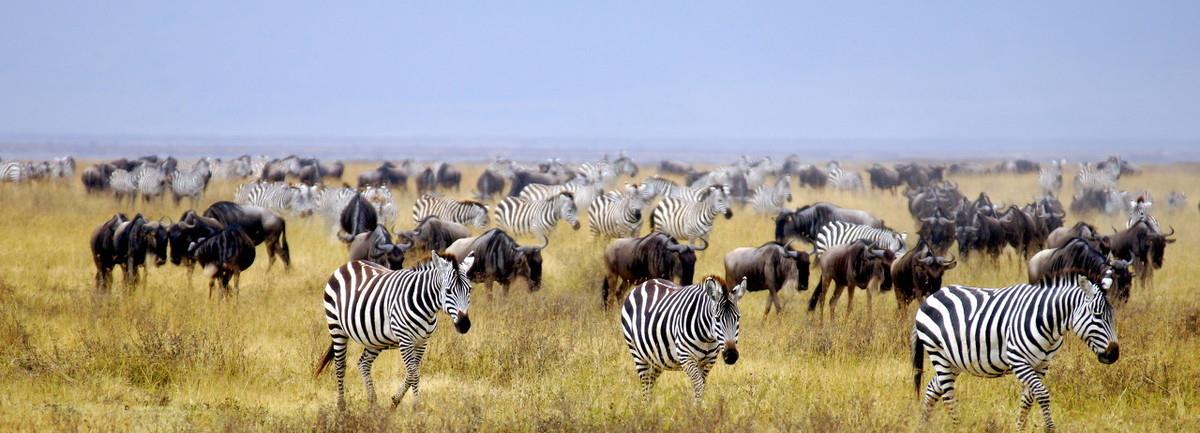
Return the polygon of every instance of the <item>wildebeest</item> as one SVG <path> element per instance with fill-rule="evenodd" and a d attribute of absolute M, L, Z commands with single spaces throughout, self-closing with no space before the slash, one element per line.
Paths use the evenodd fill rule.
<path fill-rule="evenodd" d="M 521 246 L 510 236 L 501 229 L 493 228 L 476 237 L 461 238 L 455 242 L 445 251 L 461 259 L 473 253 L 476 259 L 473 265 L 467 273 L 473 282 L 485 282 L 490 295 L 494 282 L 500 282 L 504 294 L 508 293 L 509 286 L 516 277 L 526 278 L 531 292 L 539 290 L 541 286 L 542 264 L 542 251 L 547 245 L 533 246 Z"/>
<path fill-rule="evenodd" d="M 541 184 L 552 185 L 562 183 L 562 179 L 552 175 L 543 173 L 538 173 L 526 171 L 515 171 L 509 188 L 508 196 L 515 197 L 519 196 L 526 186 L 532 184 Z"/>
<path fill-rule="evenodd" d="M 870 184 L 872 188 L 883 190 L 888 190 L 894 194 L 897 187 L 901 185 L 900 178 L 896 171 L 877 163 L 867 169 Z"/>
<path fill-rule="evenodd" d="M 693 166 L 685 162 L 668 160 L 664 160 L 660 162 L 659 168 L 659 172 L 680 175 L 686 175 L 694 171 Z"/>
<path fill-rule="evenodd" d="M 1108 257 L 1099 250 L 1089 245 L 1088 241 L 1082 238 L 1073 238 L 1060 248 L 1041 250 L 1030 259 L 1028 265 L 1028 276 L 1030 284 L 1050 282 L 1068 275 L 1082 275 L 1093 281 L 1100 281 L 1105 277 L 1111 266 Z"/>
<path fill-rule="evenodd" d="M 105 191 L 109 189 L 109 179 L 112 173 L 116 169 L 113 165 L 106 163 L 100 163 L 87 168 L 81 173 L 81 180 L 87 192 L 92 193 Z"/>
<path fill-rule="evenodd" d="M 919 218 L 919 225 L 918 234 L 921 241 L 926 243 L 929 248 L 933 250 L 934 254 L 943 254 L 950 249 L 957 237 L 955 220 L 947 217 L 940 208 L 935 208 L 933 214 L 927 217 Z"/>
<path fill-rule="evenodd" d="M 998 259 L 1006 243 L 1005 231 L 999 219 L 977 212 L 967 225 L 958 225 L 956 235 L 958 239 L 959 253 L 965 259 L 969 258 L 974 251 L 982 252 L 994 260 Z"/>
<path fill-rule="evenodd" d="M 112 269 L 123 261 L 116 248 L 115 237 L 117 230 L 122 224 L 128 221 L 128 217 L 122 213 L 118 213 L 94 230 L 90 240 L 91 252 L 96 269 L 95 280 L 95 289 L 100 290 L 107 290 L 111 287 L 112 279 Z"/>
<path fill-rule="evenodd" d="M 395 244 L 391 235 L 383 225 L 379 225 L 369 232 L 355 234 L 349 246 L 349 261 L 366 260 L 385 266 L 393 270 L 402 269 L 405 253 L 412 243 L 402 244 Z"/>
<path fill-rule="evenodd" d="M 341 230 L 338 234 L 339 239 L 347 243 L 351 242 L 356 235 L 373 231 L 379 225 L 378 220 L 378 215 L 375 209 L 361 193 L 356 193 L 347 204 L 341 213 L 339 221 Z"/>
<path fill-rule="evenodd" d="M 124 283 L 132 289 L 140 280 L 138 269 L 145 267 L 146 255 L 151 253 L 155 258 L 154 264 L 159 267 L 167 261 L 167 225 L 161 221 L 150 222 L 138 213 L 132 219 L 118 224 L 113 235 L 113 245 L 124 275 Z"/>
<path fill-rule="evenodd" d="M 427 167 L 419 173 L 418 173 L 414 181 L 418 194 L 435 191 L 437 187 L 437 176 L 434 170 L 429 167 Z"/>
<path fill-rule="evenodd" d="M 217 220 L 199 215 L 193 210 L 188 210 L 180 217 L 179 221 L 169 227 L 167 231 L 168 242 L 170 247 L 169 258 L 172 264 L 187 267 L 189 285 L 190 284 L 194 261 L 188 253 L 188 246 L 202 238 L 211 237 L 225 228 L 224 224 Z"/>
<path fill-rule="evenodd" d="M 458 191 L 460 186 L 462 174 L 459 170 L 449 164 L 442 162 L 444 163 L 439 164 L 436 174 L 436 185 L 441 188 L 446 189 L 451 189 Z"/>
<path fill-rule="evenodd" d="M 420 221 L 414 229 L 410 231 L 396 232 L 397 238 L 404 238 L 413 243 L 407 252 L 407 256 L 411 263 L 430 258 L 430 252 L 443 251 L 456 241 L 470 236 L 470 230 L 463 225 L 450 221 L 443 220 L 434 216 L 429 216 Z"/>
<path fill-rule="evenodd" d="M 655 278 L 678 280 L 681 285 L 691 285 L 695 274 L 696 251 L 701 251 L 707 248 L 707 243 L 702 249 L 679 243 L 676 239 L 660 232 L 653 232 L 640 238 L 621 238 L 611 241 L 605 249 L 604 257 L 607 273 L 602 283 L 601 299 L 603 306 L 608 307 L 612 302 L 621 298 L 625 290 L 632 284 Z"/>
<path fill-rule="evenodd" d="M 889 270 L 896 256 L 889 250 L 880 248 L 873 243 L 865 240 L 860 240 L 851 244 L 838 246 L 825 252 L 819 261 L 821 272 L 819 283 L 813 292 L 809 301 L 808 310 L 813 311 L 820 305 L 822 317 L 825 304 L 825 293 L 832 283 L 834 290 L 829 302 L 831 318 L 835 316 L 835 305 L 843 290 L 848 289 L 848 299 L 847 312 L 851 311 L 853 294 L 855 287 L 868 290 L 868 300 L 870 306 L 871 293 L 868 287 L 873 280 L 881 279 L 881 290 L 889 290 L 891 286 L 891 276 Z"/>
<path fill-rule="evenodd" d="M 809 253 L 792 250 L 789 245 L 769 242 L 756 248 L 750 247 L 737 248 L 727 253 L 724 259 L 726 281 L 740 281 L 744 276 L 747 280 L 747 287 L 750 292 L 765 290 L 769 291 L 764 316 L 768 315 L 773 305 L 778 313 L 782 313 L 782 305 L 777 294 L 791 275 L 796 278 L 798 290 L 807 290 L 810 271 Z"/>
<path fill-rule="evenodd" d="M 1110 236 L 1111 252 L 1114 257 L 1133 257 L 1134 271 L 1143 287 L 1152 287 L 1152 275 L 1154 269 L 1160 269 L 1163 265 L 1166 244 L 1175 243 L 1175 239 L 1169 237 L 1176 233 L 1172 227 L 1169 233 L 1159 233 L 1153 230 L 1147 221 L 1141 220 L 1124 230 Z"/>
<path fill-rule="evenodd" d="M 364 188 L 369 186 L 380 187 L 397 187 L 401 189 L 407 189 L 407 182 L 408 174 L 403 170 L 396 167 L 392 162 L 386 161 L 374 170 L 362 173 L 358 178 L 358 188 Z"/>
<path fill-rule="evenodd" d="M 1064 246 L 1070 241 L 1075 238 L 1081 238 L 1088 242 L 1093 248 L 1100 250 L 1103 254 L 1108 255 L 1111 251 L 1109 236 L 1101 234 L 1095 227 L 1085 222 L 1081 221 L 1070 227 L 1060 227 L 1051 232 L 1047 238 L 1045 248 L 1049 249 L 1060 248 Z"/>
<path fill-rule="evenodd" d="M 820 202 L 810 205 L 806 205 L 795 210 L 782 212 L 776 217 L 775 226 L 775 242 L 784 243 L 789 239 L 798 238 L 810 243 L 814 242 L 822 227 L 833 221 L 840 221 L 880 228 L 884 227 L 884 222 L 864 211 L 839 207 L 834 204 L 826 202 Z"/>
<path fill-rule="evenodd" d="M 229 280 L 235 278 L 234 291 L 240 291 L 240 274 L 252 265 L 256 256 L 255 245 L 249 235 L 237 224 L 230 224 L 224 229 L 208 238 L 201 238 L 189 245 L 188 250 L 190 257 L 200 264 L 206 276 L 210 277 L 209 292 L 211 298 L 214 283 L 219 282 L 223 296 L 229 294 Z"/>
<path fill-rule="evenodd" d="M 241 205 L 226 201 L 221 201 L 213 204 L 204 212 L 203 216 L 215 219 L 226 226 L 237 225 L 241 227 L 255 244 L 265 243 L 269 258 L 268 269 L 272 268 L 277 253 L 284 263 L 286 268 L 290 268 L 290 249 L 287 241 L 285 220 L 269 210 L 257 206 Z"/>
<path fill-rule="evenodd" d="M 939 256 L 930 245 L 921 239 L 916 247 L 894 261 L 890 267 L 891 279 L 897 300 L 899 308 L 903 309 L 914 300 L 923 299 L 941 288 L 943 277 L 945 272 L 954 268 L 957 264 L 956 259 Z"/>
<path fill-rule="evenodd" d="M 476 184 L 476 197 L 480 200 L 489 200 L 496 195 L 501 194 L 506 183 L 505 178 L 489 169 L 483 172 L 479 177 Z"/>
<path fill-rule="evenodd" d="M 1006 243 L 1012 247 L 1017 254 L 1026 260 L 1042 248 L 1047 232 L 1041 229 L 1039 223 L 1021 209 L 1014 205 L 1011 205 L 1002 212 L 998 213 L 998 219 L 1001 225 Z"/>

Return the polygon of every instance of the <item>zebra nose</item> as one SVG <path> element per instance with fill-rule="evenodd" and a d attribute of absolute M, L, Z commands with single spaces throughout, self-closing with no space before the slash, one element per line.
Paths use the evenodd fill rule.
<path fill-rule="evenodd" d="M 732 218 L 733 214 L 732 210 L 731 209 L 727 209 L 724 215 L 725 218 L 728 219 Z"/>
<path fill-rule="evenodd" d="M 1119 343 L 1115 342 L 1110 342 L 1103 352 L 1097 354 L 1099 362 L 1106 364 L 1111 364 L 1116 362 L 1119 358 Z"/>
<path fill-rule="evenodd" d="M 572 223 L 572 226 L 573 230 L 579 230 L 581 226 L 580 222 L 578 221 L 576 221 Z"/>
<path fill-rule="evenodd" d="M 471 326 L 471 322 L 469 316 L 466 311 L 462 311 L 456 316 L 457 320 L 455 320 L 454 325 L 456 330 L 461 334 L 466 334 L 470 330 Z"/>
<path fill-rule="evenodd" d="M 725 363 L 729 365 L 735 364 L 739 357 L 739 354 L 735 342 L 726 341 L 722 352 L 722 356 Z"/>

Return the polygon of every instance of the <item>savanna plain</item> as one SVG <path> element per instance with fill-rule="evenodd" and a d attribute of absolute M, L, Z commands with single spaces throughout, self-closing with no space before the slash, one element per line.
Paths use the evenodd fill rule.
<path fill-rule="evenodd" d="M 314 364 L 329 343 L 321 294 L 330 272 L 346 261 L 346 250 L 321 217 L 287 217 L 293 267 L 267 267 L 263 246 L 253 267 L 242 275 L 240 295 L 227 299 L 209 298 L 206 280 L 169 264 L 149 269 L 147 285 L 130 290 L 117 281 L 110 293 L 95 292 L 88 240 L 93 229 L 118 211 L 177 219 L 187 208 L 167 200 L 119 204 L 109 195 L 87 195 L 78 180 L 0 186 L 0 431 L 689 431 L 701 432 L 796 431 L 1013 431 L 1020 388 L 1013 376 L 990 380 L 962 375 L 958 383 L 960 426 L 951 425 L 942 405 L 926 425 L 920 421 L 920 403 L 913 387 L 908 340 L 916 306 L 900 310 L 891 292 L 855 297 L 854 310 L 830 322 L 804 311 L 810 291 L 784 288 L 784 313 L 763 317 L 766 292 L 750 293 L 741 300 L 740 361 L 714 366 L 703 402 L 693 404 L 690 385 L 682 372 L 665 372 L 648 403 L 641 399 L 640 386 L 620 332 L 618 309 L 600 308 L 603 242 L 560 224 L 546 250 L 543 288 L 531 293 L 519 284 L 506 296 L 476 286 L 470 309 L 474 327 L 465 336 L 453 332 L 443 314 L 422 367 L 421 402 L 414 407 L 408 399 L 396 409 L 369 406 L 353 363 L 362 347 L 350 346 L 346 413 L 335 410 L 333 375 L 312 376 Z M 1161 223 L 1176 228 L 1178 241 L 1167 248 L 1165 266 L 1155 274 L 1153 288 L 1135 287 L 1130 301 L 1116 314 L 1122 349 L 1119 363 L 1103 366 L 1079 339 L 1069 335 L 1047 376 L 1059 431 L 1200 431 L 1200 263 L 1200 224 L 1195 206 L 1175 212 L 1155 209 Z M 735 206 L 732 220 L 718 220 L 707 251 L 700 252 L 696 275 L 723 274 L 722 256 L 735 247 L 760 245 L 773 237 L 772 219 Z M 790 207 L 821 200 L 870 211 L 898 230 L 916 232 L 902 195 L 876 191 L 845 193 L 796 187 Z M 1121 178 L 1122 189 L 1148 189 L 1162 199 L 1172 189 L 1200 199 L 1200 167 L 1193 165 L 1149 165 L 1139 174 Z M 1025 265 L 1008 251 L 998 264 L 980 260 L 962 263 L 947 274 L 946 283 L 998 288 L 1025 281 Z M 1037 192 L 1036 175 L 951 176 L 969 198 L 986 190 L 996 202 L 1027 204 Z M 374 366 L 378 392 L 389 396 L 403 381 L 399 354 L 388 350 Z M 234 197 L 235 182 L 214 182 L 200 206 Z M 1067 225 L 1083 219 L 1105 229 L 1124 224 L 1119 216 L 1068 214 Z M 399 229 L 410 229 L 413 192 L 394 191 L 401 210 Z M 462 191 L 448 195 L 467 198 L 483 165 L 464 165 Z M 344 180 L 378 164 L 358 163 L 348 165 Z M 1072 192 L 1069 169 L 1061 196 L 1066 205 Z M 1028 429 L 1042 429 L 1036 409 Z"/>

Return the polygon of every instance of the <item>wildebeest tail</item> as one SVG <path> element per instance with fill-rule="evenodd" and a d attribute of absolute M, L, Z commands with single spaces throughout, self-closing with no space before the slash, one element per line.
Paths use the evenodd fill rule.
<path fill-rule="evenodd" d="M 286 226 L 286 220 L 280 219 L 281 230 L 280 237 L 281 246 L 280 253 L 282 259 L 284 263 L 286 268 L 290 268 L 290 248 L 287 241 Z"/>

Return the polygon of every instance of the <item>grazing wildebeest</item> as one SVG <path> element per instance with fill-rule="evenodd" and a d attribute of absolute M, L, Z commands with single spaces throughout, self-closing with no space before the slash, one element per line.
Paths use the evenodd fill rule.
<path fill-rule="evenodd" d="M 1041 250 L 1029 260 L 1028 269 L 1029 284 L 1048 283 L 1069 275 L 1082 275 L 1093 281 L 1100 281 L 1106 276 L 1111 266 L 1108 257 L 1099 250 L 1093 247 L 1084 238 L 1073 238 L 1060 248 Z"/>
<path fill-rule="evenodd" d="M 782 306 L 778 294 L 790 275 L 795 277 L 797 282 L 797 290 L 807 290 L 810 271 L 809 253 L 792 250 L 789 245 L 769 242 L 757 248 L 743 247 L 732 250 L 724 258 L 726 281 L 739 281 L 746 277 L 748 291 L 769 290 L 764 317 L 769 314 L 773 305 L 778 314 L 782 312 Z"/>
<path fill-rule="evenodd" d="M 815 166 L 806 164 L 806 165 L 800 168 L 794 173 L 797 177 L 798 185 L 802 186 L 806 186 L 818 189 L 823 189 L 827 184 L 829 180 L 826 172 Z"/>
<path fill-rule="evenodd" d="M 221 201 L 213 204 L 204 212 L 203 216 L 215 219 L 227 227 L 235 224 L 241 227 L 255 244 L 265 243 L 269 258 L 268 269 L 272 268 L 277 253 L 284 263 L 286 268 L 290 269 L 290 249 L 287 241 L 285 220 L 273 212 L 258 206 L 242 205 L 226 201 Z"/>
<path fill-rule="evenodd" d="M 460 186 L 462 174 L 459 170 L 448 164 L 443 162 L 438 167 L 436 174 L 436 185 L 441 188 L 446 189 L 451 189 L 458 191 Z"/>
<path fill-rule="evenodd" d="M 383 225 L 378 225 L 372 231 L 355 235 L 349 245 L 349 261 L 362 260 L 367 260 L 387 267 L 394 270 L 401 269 L 403 265 L 405 253 L 412 243 L 402 244 L 395 244 L 390 233 Z"/>
<path fill-rule="evenodd" d="M 410 263 L 415 263 L 430 257 L 430 252 L 443 251 L 456 241 L 470 236 L 470 230 L 463 225 L 450 221 L 443 220 L 434 216 L 429 216 L 420 221 L 412 231 L 396 232 L 397 237 L 407 239 L 413 244 L 406 253 Z"/>
<path fill-rule="evenodd" d="M 230 224 L 224 229 L 208 238 L 201 238 L 189 245 L 188 250 L 190 257 L 200 264 L 205 275 L 210 278 L 209 287 L 209 296 L 211 297 L 214 284 L 219 282 L 222 290 L 222 296 L 228 295 L 230 291 L 229 280 L 235 278 L 234 291 L 240 291 L 240 273 L 248 268 L 253 264 L 256 255 L 254 243 L 248 234 L 237 224 Z"/>
<path fill-rule="evenodd" d="M 105 191 L 109 189 L 109 179 L 112 173 L 116 169 L 113 165 L 106 163 L 100 163 L 87 168 L 81 173 L 81 180 L 87 193 L 92 193 Z"/>
<path fill-rule="evenodd" d="M 375 209 L 361 193 L 356 193 L 347 204 L 340 214 L 340 231 L 337 236 L 343 241 L 348 243 L 352 241 L 355 236 L 361 233 L 367 233 L 373 231 L 378 225 L 378 215 Z"/>
<path fill-rule="evenodd" d="M 820 202 L 810 205 L 806 205 L 794 211 L 783 211 L 776 217 L 775 226 L 775 242 L 783 243 L 792 238 L 797 238 L 810 243 L 814 242 L 822 227 L 831 222 L 836 221 L 848 222 L 878 228 L 884 228 L 884 222 L 864 211 L 839 207 L 834 204 L 826 202 Z"/>
<path fill-rule="evenodd" d="M 948 258 L 939 255 L 922 239 L 916 247 L 893 262 L 890 268 L 893 284 L 898 304 L 898 308 L 903 309 L 914 300 L 923 299 L 942 287 L 942 280 L 945 272 L 954 268 L 958 262 L 952 257 Z"/>
<path fill-rule="evenodd" d="M 524 277 L 527 281 L 531 292 L 539 290 L 541 285 L 542 263 L 542 250 L 546 247 L 545 243 L 539 246 L 521 246 L 510 236 L 501 229 L 493 228 L 476 237 L 463 238 L 456 241 L 445 250 L 461 260 L 473 253 L 476 261 L 466 275 L 474 282 L 485 282 L 490 295 L 494 283 L 499 282 L 506 296 L 510 285 L 516 277 Z"/>
<path fill-rule="evenodd" d="M 1110 241 L 1110 237 L 1101 233 L 1093 226 L 1085 222 L 1081 221 L 1070 227 L 1060 227 L 1051 232 L 1047 238 L 1045 248 L 1049 249 L 1060 248 L 1064 246 L 1071 240 L 1075 238 L 1081 238 L 1088 242 L 1092 247 L 1100 250 L 1103 254 L 1107 255 L 1111 252 Z"/>
<path fill-rule="evenodd" d="M 971 252 L 976 251 L 983 252 L 993 260 L 997 260 L 1003 251 L 1006 240 L 1004 228 L 998 218 L 976 213 L 968 225 L 957 227 L 957 236 L 959 244 L 959 254 L 966 259 L 970 257 Z"/>
<path fill-rule="evenodd" d="M 602 305 L 607 308 L 611 301 L 618 300 L 629 286 L 649 279 L 658 278 L 672 280 L 678 279 L 680 285 L 691 285 L 694 277 L 696 257 L 695 251 L 701 251 L 707 248 L 707 242 L 703 248 L 696 248 L 685 244 L 681 244 L 675 239 L 661 232 L 654 232 L 639 238 L 621 238 L 611 241 L 606 248 L 604 255 L 607 273 L 602 283 Z"/>
<path fill-rule="evenodd" d="M 118 228 L 129 219 L 122 213 L 118 213 L 94 230 L 90 242 L 93 260 L 96 267 L 95 286 L 96 290 L 107 290 L 111 287 L 112 279 L 112 269 L 124 260 L 118 253 L 115 243 L 115 236 Z"/>
<path fill-rule="evenodd" d="M 196 242 L 202 238 L 211 237 L 225 228 L 224 224 L 217 220 L 199 215 L 193 210 L 188 210 L 181 216 L 179 221 L 168 228 L 167 233 L 168 242 L 170 246 L 169 259 L 173 265 L 186 266 L 190 285 L 194 262 L 187 251 L 190 244 Z"/>
<path fill-rule="evenodd" d="M 118 225 L 113 236 L 113 244 L 117 255 L 121 260 L 118 264 L 122 267 L 124 278 L 124 284 L 132 288 L 140 281 L 138 269 L 145 267 L 146 255 L 151 254 L 155 256 L 155 266 L 160 266 L 167 261 L 167 225 L 160 221 L 150 222 L 140 214 L 136 214 L 133 218 Z"/>
<path fill-rule="evenodd" d="M 868 307 L 871 305 L 871 293 L 868 288 L 871 282 L 877 278 L 882 279 L 881 290 L 891 289 L 891 276 L 889 270 L 895 257 L 890 250 L 880 248 L 873 243 L 865 240 L 859 240 L 851 244 L 838 246 L 826 251 L 819 261 L 821 272 L 820 280 L 809 301 L 808 310 L 813 311 L 820 305 L 823 318 L 825 293 L 832 283 L 834 287 L 834 292 L 829 302 L 831 319 L 835 316 L 835 305 L 843 290 L 849 289 L 847 294 L 848 298 L 847 312 L 851 311 L 854 288 L 868 290 Z"/>
<path fill-rule="evenodd" d="M 1118 231 L 1110 236 L 1111 252 L 1114 257 L 1133 257 L 1134 271 L 1143 287 L 1153 287 L 1152 275 L 1154 269 L 1160 269 L 1163 264 L 1166 244 L 1175 243 L 1176 239 L 1170 238 L 1175 232 L 1172 226 L 1169 233 L 1159 233 L 1152 229 L 1148 221 L 1142 220 L 1122 231 Z"/>

